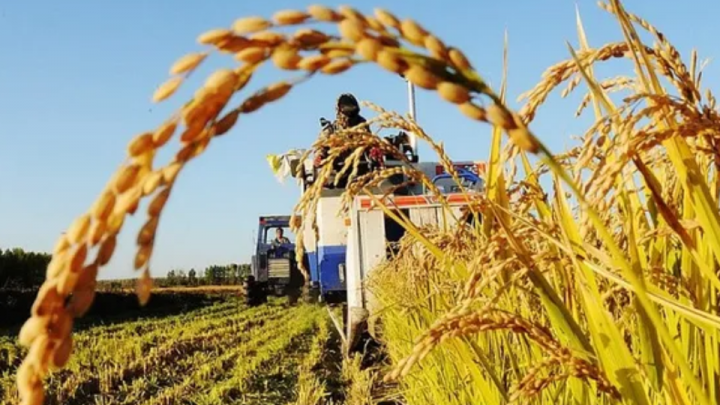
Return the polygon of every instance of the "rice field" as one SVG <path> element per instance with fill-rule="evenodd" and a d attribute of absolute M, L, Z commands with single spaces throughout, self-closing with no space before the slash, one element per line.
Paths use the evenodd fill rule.
<path fill-rule="evenodd" d="M 327 380 L 310 371 L 329 335 L 327 320 L 319 307 L 307 305 L 285 310 L 278 303 L 248 310 L 233 301 L 165 319 L 54 333 L 38 326 L 51 315 L 58 326 L 82 316 L 95 292 L 96 272 L 110 260 L 125 217 L 134 213 L 143 197 L 150 199 L 146 222 L 139 234 L 135 266 L 140 274 L 136 293 L 143 303 L 150 297 L 151 281 L 148 265 L 159 218 L 179 173 L 215 139 L 231 130 L 240 116 L 277 101 L 313 74 L 337 75 L 364 62 L 376 63 L 393 74 L 402 73 L 419 86 L 435 91 L 469 118 L 489 126 L 491 144 L 485 194 L 467 210 L 483 222 L 453 230 L 418 226 L 406 218 L 397 218 L 408 232 L 396 257 L 377 268 L 367 282 L 382 305 L 379 333 L 392 362 L 386 381 L 398 381 L 398 393 L 407 404 L 527 403 L 538 404 L 717 404 L 720 400 L 720 209 L 720 116 L 712 90 L 703 86 L 702 65 L 694 51 L 685 59 L 658 27 L 626 10 L 618 0 L 611 0 L 600 5 L 618 25 L 617 41 L 591 48 L 580 17 L 577 22 L 578 48 L 569 50 L 568 59 L 549 67 L 534 88 L 521 96 L 525 103 L 516 113 L 505 104 L 505 77 L 499 90 L 491 89 L 461 51 L 445 44 L 412 19 L 400 19 L 382 9 L 371 20 L 352 8 L 331 9 L 314 5 L 303 11 L 237 19 L 231 29 L 213 29 L 197 37 L 210 50 L 185 55 L 173 65 L 170 78 L 154 92 L 156 102 L 170 98 L 211 51 L 235 54 L 239 67 L 214 71 L 192 99 L 174 117 L 130 141 L 127 161 L 87 213 L 81 214 L 59 241 L 27 328 L 25 372 L 16 379 L 30 405 L 46 395 L 51 403 L 143 404 L 282 403 L 295 399 L 316 404 Z M 593 123 L 573 149 L 551 152 L 532 131 L 534 117 L 554 90 L 564 95 L 585 91 L 580 108 L 567 114 L 591 114 Z M 282 70 L 307 72 L 305 77 L 271 84 L 221 115 L 232 95 L 243 89 L 266 59 Z M 390 144 L 366 132 L 347 140 L 355 128 L 312 145 L 329 147 L 328 159 L 373 147 L 395 154 Z M 454 172 L 441 145 L 414 123 L 377 107 L 378 123 L 415 133 L 435 151 L 448 172 Z M 389 169 L 353 179 L 344 196 L 349 200 L 399 172 L 425 185 L 430 181 L 415 169 Z M 308 21 L 338 25 L 339 39 L 308 29 L 285 36 L 267 30 L 303 24 Z M 153 158 L 182 125 L 181 148 L 168 166 L 154 168 Z M 3 344 L 4 368 L 17 368 L 25 352 L 12 341 Z M 617 78 L 597 77 L 593 68 L 600 63 L 622 63 L 628 75 Z M 312 212 L 320 194 L 316 188 L 303 195 L 296 211 Z M 5 401 L 14 401 L 13 372 L 2 375 Z M 347 393 L 369 394 L 357 385 Z M 51 365 L 62 369 L 44 377 Z M 326 178 L 331 169 L 323 169 L 318 178 Z M 67 361 L 69 341 L 75 348 Z M 246 38 L 262 31 L 261 38 Z"/>
<path fill-rule="evenodd" d="M 247 308 L 238 297 L 229 296 L 224 300 L 205 307 L 176 315 L 89 326 L 76 332 L 74 355 L 65 368 L 48 376 L 45 384 L 47 404 L 146 404 L 279 404 L 294 403 L 301 393 L 325 397 L 325 387 L 329 386 L 337 392 L 328 392 L 327 401 L 340 392 L 338 352 L 326 311 L 323 307 L 315 305 L 287 306 L 284 299 L 274 299 L 266 306 Z M 0 404 L 18 404 L 14 373 L 26 352 L 12 335 L 0 338 Z"/>

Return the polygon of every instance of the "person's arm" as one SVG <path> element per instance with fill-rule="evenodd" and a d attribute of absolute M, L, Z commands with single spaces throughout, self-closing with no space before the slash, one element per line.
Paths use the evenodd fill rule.
<path fill-rule="evenodd" d="M 314 164 L 316 167 L 320 165 L 320 161 L 326 157 L 327 157 L 330 148 L 326 146 L 322 146 L 317 148 L 315 152 Z M 323 129 L 322 134 L 322 138 L 330 136 L 334 132 L 335 128 L 335 122 L 330 122 Z"/>

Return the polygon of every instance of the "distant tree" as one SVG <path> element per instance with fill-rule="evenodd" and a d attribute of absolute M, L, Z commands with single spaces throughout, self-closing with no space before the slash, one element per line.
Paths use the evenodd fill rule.
<path fill-rule="evenodd" d="M 178 270 L 177 275 L 178 286 L 179 285 L 185 286 L 189 284 L 188 283 L 187 276 L 185 271 L 181 269 L 182 270 Z"/>
<path fill-rule="evenodd" d="M 241 280 L 246 278 L 247 276 L 251 274 L 251 265 L 249 264 L 240 264 L 239 267 L 238 271 L 238 275 Z"/>
<path fill-rule="evenodd" d="M 170 270 L 167 275 L 166 279 L 166 283 L 168 286 L 172 286 L 177 285 L 177 275 L 175 271 L 176 270 Z"/>
<path fill-rule="evenodd" d="M 225 272 L 223 267 L 216 265 L 210 265 L 205 270 L 205 280 L 207 285 L 221 285 L 224 280 Z"/>
<path fill-rule="evenodd" d="M 234 263 L 227 266 L 227 283 L 230 284 L 238 284 L 239 280 L 239 265 Z"/>
<path fill-rule="evenodd" d="M 39 287 L 44 280 L 47 267 L 51 259 L 51 254 L 26 251 L 21 248 L 14 248 L 10 249 L 0 249 L 0 288 L 27 289 L 34 289 Z"/>
<path fill-rule="evenodd" d="M 165 277 L 161 277 L 155 278 L 154 283 L 157 287 L 163 287 L 213 285 L 240 285 L 250 272 L 250 264 L 244 264 L 232 263 L 225 265 L 210 265 L 200 275 L 193 267 L 188 271 L 178 268 L 173 269 L 168 272 Z M 104 280 L 98 283 L 103 290 L 124 289 L 133 289 L 135 286 L 135 279 L 123 279 L 121 280 Z"/>

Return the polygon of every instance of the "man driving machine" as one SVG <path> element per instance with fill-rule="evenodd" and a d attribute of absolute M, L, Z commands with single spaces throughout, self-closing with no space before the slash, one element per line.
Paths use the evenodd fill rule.
<path fill-rule="evenodd" d="M 323 126 L 323 133 L 327 136 L 336 132 L 354 127 L 368 121 L 360 114 L 360 106 L 355 97 L 349 93 L 344 93 L 339 96 L 336 102 L 336 117 L 333 123 L 321 118 L 321 123 Z M 377 166 L 382 159 L 382 154 L 376 146 L 370 151 L 369 156 L 364 156 L 361 162 L 357 175 L 359 176 L 370 171 L 372 166 Z M 336 157 L 332 163 L 334 171 L 338 172 L 342 171 L 345 159 L 352 154 L 353 150 L 345 150 Z M 318 168 L 321 162 L 329 153 L 329 147 L 323 146 L 316 153 L 314 164 Z M 346 188 L 350 171 L 347 171 L 338 182 L 337 188 Z M 370 131 L 368 127 L 360 130 Z M 330 183 L 327 187 L 333 187 Z"/>

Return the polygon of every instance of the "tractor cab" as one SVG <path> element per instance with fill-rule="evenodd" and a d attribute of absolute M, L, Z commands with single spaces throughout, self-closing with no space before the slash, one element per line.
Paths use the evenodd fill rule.
<path fill-rule="evenodd" d="M 263 216 L 259 218 L 255 253 L 252 258 L 252 272 L 257 284 L 272 291 L 276 295 L 286 295 L 301 287 L 303 283 L 303 277 L 297 265 L 296 259 L 294 238 L 290 226 L 290 216 Z M 282 239 L 278 241 L 276 237 L 280 229 L 282 234 Z"/>

